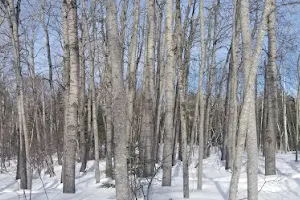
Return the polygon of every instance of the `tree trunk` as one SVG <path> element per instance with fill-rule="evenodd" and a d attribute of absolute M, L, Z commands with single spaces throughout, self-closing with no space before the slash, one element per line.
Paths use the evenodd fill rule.
<path fill-rule="evenodd" d="M 19 141 L 19 148 L 20 152 L 18 154 L 18 163 L 19 179 L 21 179 L 20 182 L 20 189 L 26 189 L 27 187 L 27 181 L 26 164 L 26 154 L 25 150 L 24 137 L 22 131 L 22 125 L 19 121 L 19 132 L 20 136 Z M 19 105 L 19 102 L 18 103 Z M 19 120 L 20 122 L 20 119 Z M 17 178 L 18 180 L 18 177 Z"/>
<path fill-rule="evenodd" d="M 68 34 L 69 38 L 70 62 L 70 88 L 68 104 L 67 121 L 67 129 L 65 133 L 64 159 L 63 188 L 63 193 L 75 193 L 75 160 L 77 135 L 78 123 L 78 116 L 77 112 L 78 102 L 78 81 L 79 59 L 78 45 L 77 22 L 77 7 L 76 0 L 70 0 L 67 6 L 69 7 L 68 12 Z M 65 1 L 64 1 L 63 6 L 66 6 Z"/>
<path fill-rule="evenodd" d="M 198 13 L 198 15 L 197 19 L 194 19 L 196 7 L 196 1 L 189 0 L 187 10 L 185 14 L 185 18 L 183 28 L 183 40 L 184 38 L 185 40 L 188 29 L 189 26 L 191 30 L 188 37 L 184 43 L 183 46 L 184 47 L 183 52 L 184 52 L 183 63 L 185 71 L 185 89 L 187 86 L 188 82 L 189 62 L 190 62 L 191 50 L 195 36 L 196 30 L 199 23 L 198 23 L 200 15 Z M 194 150 L 194 146 L 197 130 L 196 132 L 196 127 L 198 122 L 199 114 L 199 101 L 198 96 L 197 94 L 196 101 L 194 115 L 194 116 L 190 133 L 190 143 L 188 159 L 189 163 L 189 165 L 192 161 L 191 157 Z M 191 19 L 189 21 L 189 17 L 190 11 L 192 6 L 193 6 Z M 194 22 L 196 21 L 197 23 Z"/>
<path fill-rule="evenodd" d="M 205 66 L 206 60 L 206 52 L 204 38 L 204 4 L 203 0 L 201 0 L 200 3 L 199 7 L 200 23 L 200 31 L 201 51 L 201 63 L 199 75 L 198 85 L 198 89 L 199 109 L 200 113 L 199 117 L 198 132 L 199 144 L 198 155 L 198 159 L 197 184 L 197 188 L 198 190 L 202 190 L 203 169 L 204 148 L 204 107 L 205 102 L 203 93 L 202 89 L 203 81 L 203 74 Z"/>
<path fill-rule="evenodd" d="M 267 78 L 267 89 L 268 93 L 267 98 L 268 104 L 267 111 L 267 115 L 268 119 L 267 122 L 266 133 L 264 142 L 265 150 L 265 175 L 276 175 L 276 158 L 275 160 L 276 152 L 276 148 L 277 126 L 278 120 L 277 114 L 278 110 L 277 99 L 277 79 L 276 56 L 276 41 L 275 18 L 275 0 L 271 0 L 271 7 L 272 11 L 268 17 L 268 55 Z"/>
<path fill-rule="evenodd" d="M 206 98 L 204 124 L 204 135 L 206 143 L 205 146 L 204 157 L 209 157 L 210 155 L 211 140 L 210 127 L 210 118 L 212 103 L 212 90 L 214 78 L 215 68 L 216 49 L 217 41 L 217 29 L 218 23 L 217 18 L 218 14 L 219 6 L 214 4 L 214 25 L 213 32 L 214 30 L 213 41 L 212 56 L 212 60 L 209 66 L 209 73 L 208 84 L 206 94 Z"/>
<path fill-rule="evenodd" d="M 244 101 L 242 105 L 239 121 L 238 133 L 236 151 L 233 174 L 231 179 L 229 195 L 229 200 L 236 200 L 237 196 L 239 176 L 241 171 L 242 161 L 242 156 L 245 145 L 245 138 L 247 141 L 247 152 L 248 158 L 247 163 L 247 173 L 248 195 L 247 199 L 252 200 L 258 199 L 257 181 L 258 161 L 257 138 L 255 112 L 255 91 L 254 89 L 258 63 L 259 58 L 262 48 L 267 17 L 270 12 L 270 5 L 269 0 L 265 1 L 264 9 L 262 17 L 262 21 L 257 35 L 256 44 L 254 52 L 252 50 L 252 44 L 250 27 L 249 8 L 249 0 L 241 0 L 240 15 L 243 47 L 242 51 L 244 75 Z"/>
<path fill-rule="evenodd" d="M 105 122 L 106 128 L 106 170 L 105 168 L 106 173 L 106 177 L 109 177 L 114 178 L 113 174 L 114 170 L 113 165 L 113 137 L 112 108 L 112 87 L 111 83 L 112 79 L 112 74 L 108 47 L 107 36 L 105 33 L 105 28 L 104 30 L 105 23 L 102 23 L 101 26 L 102 34 L 102 38 L 104 46 L 104 54 L 105 52 L 104 63 L 105 67 L 104 71 L 105 77 L 104 75 L 105 91 L 106 95 L 105 96 L 105 114 L 106 118 Z M 103 4 L 101 4 L 101 14 L 103 17 Z"/>
<path fill-rule="evenodd" d="M 112 102 L 111 91 L 112 93 L 111 86 L 111 65 L 109 65 L 108 60 L 109 60 L 108 55 L 105 58 L 107 79 L 107 83 L 106 90 L 107 88 L 106 103 L 106 149 L 106 177 L 110 177 L 113 178 L 113 170 L 114 172 L 112 160 L 113 154 L 113 134 L 112 115 L 112 110 L 111 105 L 112 107 Z"/>
<path fill-rule="evenodd" d="M 162 101 L 164 89 L 164 81 L 163 79 L 165 66 L 164 62 L 165 52 L 165 41 L 162 37 L 162 29 L 163 13 L 163 9 L 165 4 L 165 0 L 161 0 L 159 5 L 160 5 L 159 15 L 156 16 L 160 19 L 158 19 L 157 32 L 157 59 L 156 88 L 157 86 L 156 92 L 155 113 L 155 134 L 154 149 L 153 147 L 154 153 L 154 158 L 157 162 L 159 158 L 159 148 L 160 150 L 159 141 L 159 136 L 161 131 L 160 129 L 161 113 Z"/>
<path fill-rule="evenodd" d="M 128 3 L 129 0 L 121 0 L 122 6 L 122 10 L 120 18 L 120 23 L 121 27 L 120 32 L 120 41 L 122 49 L 121 48 L 122 52 L 122 56 L 121 60 L 123 61 L 124 60 L 125 44 L 125 33 L 127 17 Z M 122 74 L 124 74 L 124 63 L 121 64 Z"/>
<path fill-rule="evenodd" d="M 179 70 L 179 79 L 178 83 L 179 95 L 180 120 L 181 124 L 181 138 L 182 145 L 183 173 L 183 197 L 185 198 L 189 198 L 189 164 L 188 162 L 187 143 L 186 118 L 185 97 L 186 92 L 184 91 L 186 90 L 185 85 L 185 70 L 184 68 L 185 66 L 182 61 L 182 53 L 183 49 L 182 44 L 183 35 L 181 23 L 181 15 L 180 0 L 176 0 L 176 25 L 175 32 L 177 39 L 177 50 L 176 52 L 177 62 Z"/>
<path fill-rule="evenodd" d="M 298 87 L 296 103 L 295 106 L 296 104 L 296 137 L 295 148 L 296 150 L 295 161 L 298 162 L 298 154 L 299 138 L 299 122 L 300 106 L 300 54 L 298 58 L 298 63 L 297 67 L 299 80 L 298 81 Z"/>
<path fill-rule="evenodd" d="M 228 82 L 229 86 L 227 87 L 229 91 L 228 92 L 229 96 L 228 103 L 228 116 L 225 118 L 228 118 L 227 127 L 227 133 L 226 137 L 227 143 L 226 151 L 228 154 L 226 157 L 226 169 L 230 168 L 232 169 L 235 156 L 236 136 L 237 126 L 238 122 L 237 99 L 238 75 L 238 53 L 240 37 L 239 26 L 240 25 L 239 21 L 239 6 L 236 0 L 235 0 L 234 5 L 234 15 L 232 40 L 231 53 L 231 58 L 229 67 L 230 67 Z"/>
<path fill-rule="evenodd" d="M 94 53 L 95 31 L 95 16 L 96 2 L 97 1 L 93 0 L 92 5 L 91 21 L 92 25 L 92 36 L 90 37 L 88 24 L 85 6 L 85 1 L 83 1 L 83 5 L 84 25 L 84 30 L 88 47 L 89 58 L 90 72 L 90 82 L 92 97 L 91 95 L 92 101 L 92 120 L 93 126 L 95 154 L 95 175 L 96 183 L 100 183 L 100 179 L 99 158 L 99 142 L 98 123 L 97 119 L 98 113 L 98 106 L 96 100 L 95 78 L 94 76 L 95 74 L 95 66 L 94 62 L 95 60 L 94 56 L 95 52 Z M 94 42 L 91 42 L 91 38 L 92 40 Z"/>
<path fill-rule="evenodd" d="M 181 153 L 178 150 L 178 144 L 177 146 L 179 139 L 179 134 L 180 134 L 178 130 L 180 126 L 180 122 L 179 107 L 179 101 L 178 86 L 178 82 L 176 83 L 175 92 L 174 108 L 173 119 L 173 131 L 172 152 L 172 166 L 174 166 L 176 164 L 177 158 L 178 160 Z M 173 40 L 175 37 L 174 35 Z M 176 42 L 176 40 L 173 41 Z M 176 48 L 177 47 L 173 48 L 176 49 Z M 177 154 L 178 155 L 178 159 L 177 156 Z M 174 53 L 176 53 L 175 51 Z M 178 151 L 178 154 L 177 153 Z"/>
<path fill-rule="evenodd" d="M 265 156 L 265 141 L 267 129 L 268 117 L 268 93 L 267 88 L 268 90 L 267 84 L 268 86 L 267 69 L 267 65 L 265 60 L 264 63 L 264 77 L 265 83 L 264 88 L 263 105 L 263 112 L 262 129 L 262 143 L 261 141 L 263 156 Z"/>
<path fill-rule="evenodd" d="M 30 148 L 30 144 L 27 126 L 25 114 L 25 110 L 24 105 L 25 101 L 24 92 L 23 80 L 22 76 L 21 61 L 19 35 L 19 24 L 20 4 L 20 0 L 17 1 L 16 6 L 13 0 L 9 0 L 7 5 L 2 2 L 5 7 L 9 6 L 8 7 L 10 30 L 11 38 L 14 51 L 14 67 L 17 81 L 18 99 L 19 100 L 18 107 L 19 122 L 22 127 L 22 134 L 24 138 L 25 148 L 25 153 L 26 159 L 26 163 L 24 167 L 26 167 L 26 185 L 23 184 L 24 188 L 22 189 L 31 189 L 32 177 L 31 169 Z M 23 177 L 25 176 L 21 176 L 21 178 Z"/>
<path fill-rule="evenodd" d="M 136 84 L 137 56 L 137 46 L 139 29 L 140 1 L 141 0 L 135 0 L 134 9 L 134 23 L 132 33 L 132 38 L 130 46 L 129 59 L 127 74 L 126 88 L 126 92 L 128 97 L 128 116 L 129 122 L 127 125 L 127 137 L 129 138 L 129 142 L 133 142 L 134 141 L 133 134 L 134 106 L 136 94 Z M 133 149 L 129 152 L 132 153 L 134 152 L 131 152 Z"/>
<path fill-rule="evenodd" d="M 144 167 L 143 174 L 145 178 L 153 175 L 154 169 L 155 160 L 152 155 L 153 151 L 154 138 L 153 107 L 153 94 L 154 86 L 153 79 L 155 48 L 155 0 L 150 0 L 148 1 L 147 34 L 147 43 L 146 48 L 147 54 L 146 52 L 147 57 L 146 62 L 143 73 L 144 73 L 143 78 L 146 80 L 143 80 L 144 85 L 143 86 L 143 111 L 141 131 L 144 137 L 141 138 L 143 146 L 142 147 L 144 150 Z"/>
<path fill-rule="evenodd" d="M 64 120 L 63 127 L 63 137 L 64 135 L 63 144 L 63 148 L 65 148 L 66 137 L 67 133 L 68 119 L 68 103 L 69 99 L 70 81 L 70 59 L 69 38 L 68 29 L 69 25 L 68 20 L 69 10 L 67 0 L 63 0 L 62 3 L 62 14 L 63 44 L 63 94 L 63 105 L 64 113 L 63 122 Z M 64 176 L 64 164 L 65 160 L 64 159 L 64 154 L 66 153 L 63 153 L 63 160 L 62 167 L 61 182 L 63 182 Z"/>
<path fill-rule="evenodd" d="M 48 170 L 50 174 L 50 178 L 54 176 L 54 172 L 52 156 L 51 157 L 52 151 L 51 152 L 52 147 L 52 143 L 53 131 L 54 123 L 56 123 L 55 119 L 55 111 L 54 94 L 53 77 L 53 73 L 51 55 L 51 50 L 50 45 L 48 27 L 46 23 L 45 25 L 45 6 L 46 0 L 43 0 L 42 3 L 42 25 L 45 33 L 46 41 L 47 54 L 47 58 L 49 69 L 49 82 L 51 93 L 50 112 L 49 116 L 50 122 L 50 126 L 49 137 L 50 135 L 49 144 L 45 142 L 47 151 L 46 160 L 48 166 Z"/>
<path fill-rule="evenodd" d="M 118 26 L 116 12 L 116 5 L 115 1 L 105 0 L 106 11 L 107 21 L 107 27 L 108 45 L 110 56 L 110 60 L 112 72 L 112 108 L 114 128 L 115 146 L 115 169 L 116 191 L 116 200 L 126 200 L 131 199 L 130 195 L 128 179 L 127 162 L 127 136 L 124 140 L 123 132 L 126 128 L 128 121 L 126 107 L 127 107 L 126 96 L 123 83 L 122 69 L 120 67 L 123 61 L 122 58 L 122 51 L 119 38 L 118 30 Z"/>
<path fill-rule="evenodd" d="M 0 173 L 2 173 L 5 169 L 5 148 L 4 131 L 4 127 L 5 121 L 4 123 L 5 117 L 5 99 L 4 95 L 0 94 L 0 145 L 1 159 L 0 163 L 1 161 Z"/>
<path fill-rule="evenodd" d="M 88 90 L 88 98 L 87 115 L 87 124 L 88 140 L 88 146 L 87 151 L 88 159 L 92 159 L 92 149 L 94 148 L 90 148 L 93 146 L 93 139 L 92 122 L 92 98 L 91 85 L 89 85 Z"/>
<path fill-rule="evenodd" d="M 86 168 L 87 160 L 87 141 L 85 131 L 85 118 L 86 120 L 85 109 L 86 105 L 85 104 L 85 86 L 86 88 L 85 79 L 85 50 L 84 46 L 85 42 L 85 32 L 82 27 L 81 31 L 82 35 L 81 39 L 79 43 L 80 59 L 80 81 L 81 79 L 80 86 L 80 94 L 79 92 L 80 99 L 79 112 L 78 110 L 79 115 L 80 138 L 80 159 L 81 163 L 80 172 L 84 172 Z"/>
<path fill-rule="evenodd" d="M 289 143 L 287 124 L 287 105 L 286 105 L 287 103 L 285 93 L 285 87 L 286 89 L 285 84 L 285 72 L 283 75 L 283 85 L 282 98 L 283 114 L 283 127 L 284 131 L 283 129 L 284 139 L 284 152 L 287 153 L 289 148 Z"/>
<path fill-rule="evenodd" d="M 173 21 L 173 0 L 167 0 L 166 9 L 166 14 L 165 39 L 165 43 L 167 52 L 167 56 L 165 72 L 165 76 L 168 77 L 165 81 L 166 97 L 165 120 L 165 131 L 163 141 L 164 139 L 163 158 L 162 163 L 163 167 L 163 171 L 162 186 L 171 186 L 172 159 L 173 130 L 174 94 L 174 85 L 175 63 L 174 52 L 172 27 Z"/>

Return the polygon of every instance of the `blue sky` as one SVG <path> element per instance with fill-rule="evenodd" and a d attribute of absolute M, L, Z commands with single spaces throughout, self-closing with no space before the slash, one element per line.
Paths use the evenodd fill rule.
<path fill-rule="evenodd" d="M 277 40 L 278 52 L 283 54 L 284 56 L 277 59 L 277 64 L 281 73 L 285 72 L 286 88 L 287 92 L 291 94 L 295 94 L 298 79 L 296 67 L 299 52 L 300 32 L 300 5 L 295 4 L 288 6 L 280 6 L 277 10 Z M 40 5 L 41 1 L 35 0 L 30 0 L 28 1 L 22 1 L 21 16 L 23 28 L 20 29 L 20 34 L 23 34 L 24 29 L 27 29 L 30 38 L 33 30 L 30 26 L 28 29 L 28 24 L 37 24 L 35 30 L 36 34 L 35 51 L 35 62 L 37 73 L 48 77 L 48 69 L 46 52 L 44 31 L 39 23 L 41 10 Z M 221 2 L 221 12 L 219 16 L 219 33 L 223 38 L 218 44 L 216 63 L 217 64 L 216 77 L 220 78 L 220 77 L 230 43 L 231 38 L 230 31 L 231 33 L 232 13 L 232 0 L 225 0 Z M 61 70 L 62 52 L 59 32 L 61 27 L 60 20 L 60 10 L 61 0 L 53 0 L 48 2 L 47 10 L 51 4 L 51 11 L 53 15 L 50 19 L 49 27 L 50 35 L 50 41 L 52 53 L 52 60 L 55 68 L 54 74 L 59 80 L 61 77 Z M 196 37 L 193 48 L 191 52 L 192 56 L 191 55 L 189 82 L 190 91 L 197 91 L 200 60 L 199 25 L 198 27 Z M 206 35 L 207 33 L 208 9 L 214 0 L 204 0 L 206 23 Z M 143 22 L 145 9 L 143 9 L 146 2 L 145 0 L 141 0 L 141 12 L 140 21 L 141 27 Z M 131 12 L 128 13 L 128 18 L 129 22 L 127 24 L 127 35 L 130 35 L 132 23 L 131 24 L 132 17 Z M 259 79 L 260 83 L 263 83 L 263 70 L 261 66 L 259 73 Z M 294 2 L 293 0 L 277 0 L 277 6 L 283 3 Z M 3 24 L 0 28 L 1 33 L 3 32 L 8 33 L 7 25 Z M 188 1 L 184 0 L 182 2 L 182 12 L 184 12 Z M 133 1 L 129 1 L 129 11 L 131 10 Z M 267 36 L 265 39 L 264 49 L 267 49 Z M 195 15 L 198 16 L 198 1 Z M 266 53 L 262 52 L 262 58 L 266 57 Z M 141 62 L 139 73 L 141 75 L 142 62 Z M 221 27 L 227 27 L 221 30 L 220 32 Z M 24 67 L 25 72 L 28 67 Z M 184 18 L 184 13 L 181 17 Z M 130 42 L 128 39 L 128 45 Z"/>

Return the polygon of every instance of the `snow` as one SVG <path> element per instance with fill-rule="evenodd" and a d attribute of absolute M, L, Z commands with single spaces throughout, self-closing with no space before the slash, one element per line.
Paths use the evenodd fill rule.
<path fill-rule="evenodd" d="M 41 174 L 41 176 L 36 175 L 36 179 L 33 180 L 33 187 L 31 191 L 19 189 L 19 181 L 15 181 L 16 161 L 11 161 L 11 165 L 6 172 L 0 174 L 0 199 L 6 200 L 27 199 L 40 200 L 96 200 L 115 199 L 115 188 L 103 188 L 102 183 L 114 184 L 113 180 L 105 178 L 105 161 L 100 161 L 101 179 L 101 183 L 95 184 L 93 161 L 89 161 L 87 165 L 87 173 L 79 173 L 80 163 L 76 164 L 76 194 L 63 194 L 62 189 L 63 185 L 60 183 L 61 171 L 61 166 L 55 164 L 55 170 L 56 176 L 50 178 L 49 175 Z M 259 199 L 264 200 L 279 200 L 283 199 L 290 200 L 300 200 L 300 164 L 295 162 L 293 153 L 287 154 L 276 154 L 277 175 L 264 177 L 264 158 L 260 155 L 259 160 L 258 183 Z M 190 199 L 205 200 L 222 200 L 228 199 L 228 194 L 231 172 L 224 169 L 224 163 L 220 161 L 220 157 L 219 153 L 215 153 L 209 158 L 204 160 L 204 168 L 203 191 L 196 191 L 197 183 L 197 162 L 195 157 L 190 167 Z M 179 160 L 172 170 L 172 187 L 161 187 L 161 180 L 162 174 L 160 169 L 153 180 L 149 194 L 149 200 L 179 200 L 183 199 L 182 186 L 182 164 Z M 239 182 L 239 190 L 238 199 L 247 199 L 246 156 L 245 154 L 242 171 Z M 140 195 L 139 200 L 144 199 Z"/>

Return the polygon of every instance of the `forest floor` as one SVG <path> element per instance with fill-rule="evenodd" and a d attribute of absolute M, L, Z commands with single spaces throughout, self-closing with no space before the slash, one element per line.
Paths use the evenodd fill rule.
<path fill-rule="evenodd" d="M 76 164 L 76 194 L 63 194 L 62 191 L 63 186 L 60 182 L 61 172 L 61 166 L 57 165 L 55 167 L 56 176 L 51 178 L 43 173 L 40 176 L 36 175 L 33 181 L 32 191 L 19 189 L 19 181 L 15 181 L 16 162 L 11 161 L 11 165 L 6 172 L 0 174 L 0 200 L 32 199 L 37 200 L 96 200 L 115 199 L 115 188 L 104 188 L 102 184 L 108 185 L 114 182 L 105 178 L 105 161 L 100 162 L 101 176 L 101 183 L 95 185 L 93 161 L 89 161 L 87 165 L 87 173 L 79 173 L 80 163 Z M 264 177 L 264 159 L 261 155 L 259 158 L 259 173 L 258 181 L 259 199 L 264 200 L 300 200 L 300 163 L 294 162 L 295 154 L 291 153 L 287 154 L 276 154 L 277 175 Z M 228 194 L 231 172 L 224 170 L 224 163 L 220 161 L 220 157 L 219 153 L 215 153 L 209 158 L 204 160 L 204 168 L 203 191 L 196 191 L 197 183 L 197 167 L 196 157 L 190 167 L 190 199 L 205 200 L 224 200 L 228 199 Z M 182 186 L 182 163 L 178 161 L 172 171 L 172 187 L 161 187 L 161 180 L 162 174 L 160 170 L 153 180 L 149 194 L 149 200 L 176 200 L 183 199 Z M 244 158 L 242 173 L 239 182 L 239 199 L 246 199 L 247 186 L 246 171 L 246 155 Z M 138 198 L 141 200 L 145 198 Z"/>

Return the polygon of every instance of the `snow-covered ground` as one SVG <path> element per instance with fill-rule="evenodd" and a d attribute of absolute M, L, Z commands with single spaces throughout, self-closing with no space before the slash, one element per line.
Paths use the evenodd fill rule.
<path fill-rule="evenodd" d="M 115 188 L 102 188 L 101 183 L 111 181 L 105 178 L 104 170 L 105 168 L 105 162 L 103 161 L 100 166 L 102 177 L 100 184 L 95 184 L 93 168 L 93 161 L 88 161 L 87 174 L 79 173 L 76 174 L 76 194 L 62 194 L 62 184 L 60 183 L 61 171 L 61 166 L 55 166 L 55 170 L 56 176 L 51 178 L 47 175 L 36 176 L 33 182 L 33 187 L 31 192 L 26 190 L 19 190 L 19 182 L 15 180 L 16 163 L 12 162 L 11 166 L 6 173 L 0 174 L 0 199 L 7 200 L 30 199 L 39 200 L 96 200 L 115 199 Z M 300 163 L 294 162 L 294 154 L 277 154 L 277 175 L 264 177 L 264 161 L 263 157 L 259 157 L 259 184 L 258 188 L 259 192 L 259 199 L 279 200 L 283 199 L 290 200 L 300 200 Z M 190 166 L 190 199 L 205 200 L 222 200 L 228 199 L 228 192 L 230 180 L 230 173 L 224 169 L 224 163 L 220 162 L 219 154 L 215 154 L 204 161 L 204 170 L 203 191 L 196 191 L 197 181 L 197 176 L 196 159 Z M 172 178 L 172 187 L 161 187 L 161 172 L 159 172 L 153 181 L 152 188 L 149 193 L 149 199 L 156 200 L 176 200 L 183 199 L 182 186 L 182 165 L 180 161 L 173 167 Z M 246 160 L 245 158 L 242 172 L 239 183 L 239 199 L 246 199 L 247 182 L 246 175 Z M 76 166 L 77 173 L 79 171 L 80 163 Z"/>

